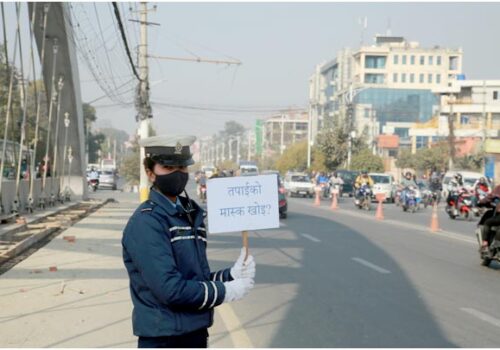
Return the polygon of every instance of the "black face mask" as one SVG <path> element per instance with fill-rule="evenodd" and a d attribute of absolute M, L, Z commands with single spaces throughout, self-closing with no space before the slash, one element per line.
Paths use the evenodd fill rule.
<path fill-rule="evenodd" d="M 165 175 L 156 175 L 156 180 L 155 178 L 154 184 L 158 190 L 160 190 L 164 195 L 171 196 L 177 196 L 183 192 L 185 188 L 189 178 L 189 174 L 184 172 L 178 171 Z"/>

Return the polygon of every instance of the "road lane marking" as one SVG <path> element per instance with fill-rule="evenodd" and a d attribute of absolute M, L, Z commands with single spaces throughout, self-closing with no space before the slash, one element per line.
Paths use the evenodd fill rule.
<path fill-rule="evenodd" d="M 476 310 L 472 308 L 463 308 L 459 309 L 479 319 L 497 327 L 500 327 L 500 320 L 494 317 L 480 311 Z"/>
<path fill-rule="evenodd" d="M 390 219 L 382 221 L 377 220 L 374 216 L 370 216 L 366 214 L 360 214 L 349 211 L 349 209 L 340 209 L 335 213 L 342 214 L 348 216 L 369 220 L 376 222 L 380 224 L 387 224 L 400 227 L 407 228 L 419 231 L 429 236 L 437 236 L 443 238 L 447 238 L 475 245 L 477 244 L 477 239 L 471 238 L 466 236 L 462 233 L 451 231 L 441 230 L 437 232 L 430 232 L 429 227 L 422 225 L 406 223 Z M 331 212 L 331 210 L 327 207 L 317 207 L 320 209 Z M 313 206 L 313 204 L 297 202 L 303 205 L 309 206 Z"/>
<path fill-rule="evenodd" d="M 300 234 L 304 237 L 314 242 L 318 243 L 322 242 L 320 240 L 308 234 Z"/>
<path fill-rule="evenodd" d="M 232 307 L 229 304 L 225 303 L 218 306 L 216 310 L 219 314 L 228 332 L 233 343 L 233 348 L 253 348 L 254 346 L 249 337 L 247 333 L 241 324 L 237 316 Z"/>
<path fill-rule="evenodd" d="M 376 271 L 383 274 L 388 274 L 392 273 L 390 271 L 383 268 L 365 260 L 357 257 L 352 257 L 351 259 L 359 263 Z"/>

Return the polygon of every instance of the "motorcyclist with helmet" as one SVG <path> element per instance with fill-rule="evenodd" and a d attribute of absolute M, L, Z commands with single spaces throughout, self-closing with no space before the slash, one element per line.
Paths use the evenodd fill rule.
<path fill-rule="evenodd" d="M 339 192 L 339 196 L 341 196 L 342 188 L 342 186 L 344 183 L 343 179 L 338 175 L 337 171 L 334 171 L 332 175 L 329 179 L 330 186 L 333 192 L 333 189 L 338 188 Z"/>
<path fill-rule="evenodd" d="M 373 187 L 374 183 L 373 179 L 369 176 L 367 171 L 363 170 L 360 175 L 357 176 L 354 186 L 355 186 L 356 190 L 355 198 L 359 200 L 361 197 L 360 189 L 361 189 L 363 185 L 367 185 L 370 189 Z"/>
<path fill-rule="evenodd" d="M 481 177 L 474 185 L 474 192 L 476 200 L 477 201 L 478 201 L 482 198 L 479 197 L 483 197 L 490 193 L 491 190 L 489 185 L 488 182 L 485 177 Z"/>
<path fill-rule="evenodd" d="M 462 174 L 458 173 L 453 176 L 455 177 L 450 181 L 450 182 L 448 186 L 448 192 L 447 203 L 450 204 L 453 200 L 454 206 L 455 215 L 457 215 L 458 211 L 458 199 L 461 193 L 462 193 L 466 190 L 464 186 Z"/>

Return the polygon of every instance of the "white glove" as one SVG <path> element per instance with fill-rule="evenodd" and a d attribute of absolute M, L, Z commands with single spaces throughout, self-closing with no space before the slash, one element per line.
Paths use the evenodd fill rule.
<path fill-rule="evenodd" d="M 241 252 L 239 257 L 232 268 L 230 269 L 230 273 L 233 279 L 246 278 L 250 278 L 254 279 L 256 270 L 255 266 L 256 266 L 253 256 L 249 255 L 246 261 L 244 261 L 246 253 L 246 249 L 242 247 Z"/>
<path fill-rule="evenodd" d="M 254 286 L 254 280 L 251 278 L 240 278 L 229 282 L 224 282 L 225 290 L 226 291 L 225 295 L 224 302 L 230 302 L 242 299 Z"/>

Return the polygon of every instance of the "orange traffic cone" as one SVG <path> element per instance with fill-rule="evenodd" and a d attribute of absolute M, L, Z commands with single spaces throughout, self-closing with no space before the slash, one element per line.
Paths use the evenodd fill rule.
<path fill-rule="evenodd" d="M 379 199 L 378 201 L 378 205 L 376 215 L 376 219 L 378 220 L 382 220 L 384 219 L 383 210 L 383 203 L 382 205 L 383 200 Z"/>
<path fill-rule="evenodd" d="M 438 212 L 437 203 L 434 203 L 433 207 L 431 220 L 430 229 L 431 232 L 435 232 L 439 231 L 438 214 Z"/>
<path fill-rule="evenodd" d="M 333 192 L 335 193 L 332 193 L 332 200 L 331 209 L 334 210 L 338 209 L 338 206 L 337 193 Z"/>
<path fill-rule="evenodd" d="M 318 189 L 316 189 L 316 194 L 314 204 L 315 206 L 319 206 L 321 205 L 320 198 L 320 190 Z"/>

